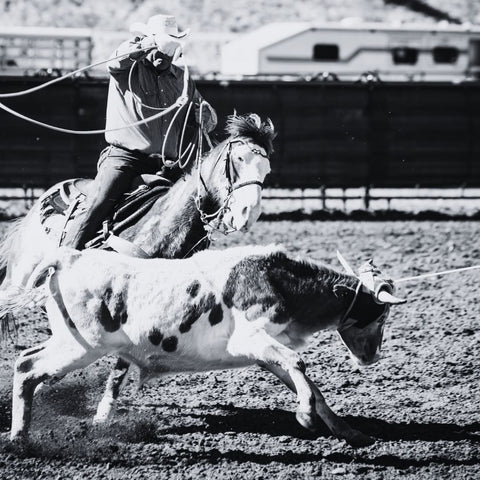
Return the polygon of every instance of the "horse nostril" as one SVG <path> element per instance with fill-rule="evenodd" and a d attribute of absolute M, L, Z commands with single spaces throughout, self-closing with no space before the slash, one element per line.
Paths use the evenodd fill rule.
<path fill-rule="evenodd" d="M 244 207 L 242 210 L 242 216 L 247 217 L 249 213 L 249 209 L 250 211 L 249 207 Z"/>

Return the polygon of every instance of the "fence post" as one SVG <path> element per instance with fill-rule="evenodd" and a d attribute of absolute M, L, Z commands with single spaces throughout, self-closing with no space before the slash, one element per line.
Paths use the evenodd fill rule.
<path fill-rule="evenodd" d="M 322 205 L 322 210 L 326 210 L 326 186 L 324 185 L 323 184 L 320 188 L 321 199 Z"/>
<path fill-rule="evenodd" d="M 366 210 L 368 210 L 370 205 L 370 198 L 371 200 L 370 193 L 370 185 L 366 185 L 365 187 L 364 198 L 364 206 Z"/>

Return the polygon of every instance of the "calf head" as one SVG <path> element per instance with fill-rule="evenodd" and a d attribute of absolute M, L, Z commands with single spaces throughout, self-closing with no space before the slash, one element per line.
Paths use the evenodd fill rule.
<path fill-rule="evenodd" d="M 353 299 L 344 316 L 338 329 L 341 339 L 348 349 L 351 357 L 355 363 L 361 366 L 371 365 L 380 359 L 380 355 L 385 323 L 392 305 L 407 302 L 394 296 L 394 286 L 393 281 L 384 278 L 371 259 L 361 266 L 357 275 L 358 283 Z"/>

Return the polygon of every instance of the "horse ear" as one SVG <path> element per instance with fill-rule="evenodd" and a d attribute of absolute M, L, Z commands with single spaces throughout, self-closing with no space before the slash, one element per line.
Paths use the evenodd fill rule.
<path fill-rule="evenodd" d="M 238 116 L 237 113 L 236 108 L 233 109 L 233 114 L 232 115 L 233 117 L 237 117 Z"/>
<path fill-rule="evenodd" d="M 262 122 L 260 118 L 257 114 L 253 113 L 252 113 L 248 115 L 249 119 L 252 119 L 256 127 L 259 129 L 261 128 Z"/>
<path fill-rule="evenodd" d="M 266 122 L 267 125 L 272 132 L 276 132 L 275 131 L 274 125 L 271 119 L 267 117 Z"/>

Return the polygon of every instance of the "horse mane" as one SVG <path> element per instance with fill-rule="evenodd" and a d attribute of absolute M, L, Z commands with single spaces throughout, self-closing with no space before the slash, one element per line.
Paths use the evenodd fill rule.
<path fill-rule="evenodd" d="M 273 146 L 273 141 L 277 134 L 274 129 L 272 122 L 268 117 L 264 123 L 257 114 L 249 113 L 250 114 L 240 115 L 234 114 L 227 117 L 227 121 L 225 131 L 229 134 L 229 138 L 214 145 L 212 149 L 203 153 L 203 159 L 213 155 L 219 154 L 227 141 L 232 138 L 241 137 L 265 149 L 268 156 L 274 151 Z M 192 158 L 184 168 L 184 174 L 190 174 L 196 164 Z"/>
<path fill-rule="evenodd" d="M 274 151 L 273 146 L 273 140 L 277 136 L 272 122 L 268 117 L 264 123 L 257 114 L 251 113 L 244 115 L 238 115 L 234 114 L 229 116 L 227 120 L 226 131 L 231 137 L 242 137 L 252 141 L 255 144 L 265 149 L 268 156 Z"/>

